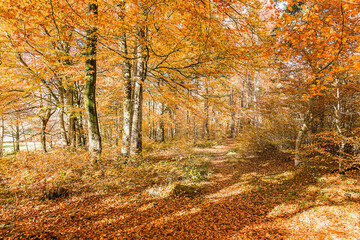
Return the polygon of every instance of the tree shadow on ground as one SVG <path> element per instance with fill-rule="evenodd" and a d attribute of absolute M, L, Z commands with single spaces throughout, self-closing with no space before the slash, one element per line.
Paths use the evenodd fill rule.
<path fill-rule="evenodd" d="M 12 238 L 39 238 L 50 239 L 78 238 L 89 239 L 98 238 L 131 239 L 285 239 L 292 235 L 289 231 L 273 223 L 282 219 L 286 219 L 309 209 L 314 205 L 303 205 L 304 201 L 312 201 L 316 196 L 307 194 L 307 188 L 316 182 L 314 173 L 305 171 L 292 174 L 292 163 L 255 157 L 240 159 L 226 157 L 226 151 L 222 150 L 216 153 L 210 151 L 214 169 L 214 174 L 209 180 L 209 184 L 202 187 L 199 191 L 199 195 L 192 198 L 182 197 L 178 198 L 170 197 L 162 199 L 142 199 L 133 201 L 118 194 L 102 194 L 92 195 L 82 198 L 63 201 L 55 201 L 41 211 L 34 209 L 26 213 L 20 213 L 17 220 L 18 224 L 12 234 Z M 295 210 L 280 214 L 273 214 L 275 208 L 285 203 L 294 204 L 298 206 Z"/>

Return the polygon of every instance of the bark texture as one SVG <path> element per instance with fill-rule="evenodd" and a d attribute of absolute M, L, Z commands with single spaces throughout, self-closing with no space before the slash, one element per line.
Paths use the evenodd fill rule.
<path fill-rule="evenodd" d="M 96 95 L 96 84 L 97 70 L 96 66 L 97 36 L 97 30 L 94 26 L 87 30 L 86 41 L 86 55 L 85 68 L 86 72 L 85 79 L 85 93 L 84 97 L 85 103 L 85 108 L 87 115 L 88 129 L 89 147 L 89 151 L 93 157 L 97 157 L 101 154 L 102 148 L 101 138 L 98 118 L 97 114 L 96 101 L 95 97 Z M 96 20 L 98 13 L 98 6 L 96 0 L 88 4 L 88 13 Z"/>
<path fill-rule="evenodd" d="M 131 116 L 132 109 L 131 102 L 132 96 L 132 92 L 131 69 L 131 64 L 129 60 L 128 59 L 124 59 L 122 69 L 122 76 L 124 84 L 123 89 L 123 95 L 124 93 L 123 100 L 123 134 L 122 139 L 123 143 L 122 154 L 127 155 L 131 154 L 130 153 L 131 133 L 132 114 Z M 126 57 L 127 53 L 128 54 L 127 46 L 127 42 L 126 35 L 124 34 L 121 40 L 121 45 L 122 51 Z"/>
<path fill-rule="evenodd" d="M 131 138 L 130 155 L 135 155 L 142 151 L 142 121 L 143 89 L 143 85 L 146 78 L 146 56 L 144 43 L 145 39 L 145 29 L 138 29 L 138 37 L 139 39 L 137 49 L 137 63 L 135 69 L 135 78 L 133 104 L 132 128 L 131 133 Z"/>

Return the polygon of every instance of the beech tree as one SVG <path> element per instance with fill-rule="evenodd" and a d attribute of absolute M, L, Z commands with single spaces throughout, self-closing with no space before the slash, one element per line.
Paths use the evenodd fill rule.
<path fill-rule="evenodd" d="M 119 143 L 118 138 L 122 135 L 121 153 L 125 155 L 134 155 L 141 152 L 143 137 L 156 139 L 160 142 L 182 136 L 182 131 L 195 142 L 201 138 L 208 139 L 222 135 L 221 130 L 226 127 L 226 134 L 234 137 L 239 130 L 240 108 L 236 108 L 237 96 L 238 86 L 230 84 L 237 77 L 242 77 L 245 68 L 253 73 L 261 70 L 261 61 L 267 57 L 266 46 L 269 36 L 263 11 L 272 7 L 256 0 L 247 3 L 228 1 L 145 1 L 64 1 L 21 2 L 11 7 L 5 3 L 1 5 L 2 28 L 3 49 L 11 56 L 7 60 L 20 69 L 18 75 L 27 86 L 26 91 L 32 92 L 34 96 L 41 94 L 48 96 L 40 106 L 39 116 L 43 125 L 41 133 L 44 145 L 46 134 L 62 137 L 54 141 L 62 142 L 74 151 L 86 143 L 92 155 L 100 156 L 103 143 Z M 248 80 L 247 85 L 248 106 L 253 101 L 257 102 L 258 83 Z M 47 121 L 55 121 L 54 133 L 45 132 Z M 83 129 L 83 119 L 88 122 L 88 129 Z M 122 85 L 122 93 L 117 90 Z M 144 103 L 149 106 L 145 110 Z M 223 122 L 218 121 L 223 117 Z"/>
<path fill-rule="evenodd" d="M 96 29 L 98 10 L 98 5 L 96 1 L 94 2 L 88 2 L 88 12 L 90 16 L 90 28 L 86 30 L 86 45 L 85 47 L 86 51 L 85 56 L 86 56 L 85 65 L 86 70 L 85 77 L 85 107 L 87 115 L 89 143 L 89 151 L 97 157 L 101 154 L 102 148 L 100 131 L 99 127 L 97 111 L 96 102 L 96 95 L 97 61 L 96 57 L 97 51 L 97 27 Z"/>
<path fill-rule="evenodd" d="M 325 131 L 324 126 L 327 99 L 330 92 L 335 90 L 338 99 L 339 97 L 339 85 L 347 84 L 354 80 L 351 75 L 344 76 L 345 71 L 353 72 L 353 68 L 349 63 L 350 59 L 356 53 L 358 25 L 357 9 L 353 7 L 352 2 L 336 1 L 319 1 L 315 2 L 309 1 L 290 1 L 287 6 L 287 10 L 282 15 L 277 27 L 278 39 L 280 45 L 278 45 L 278 52 L 284 57 L 282 66 L 288 73 L 287 77 L 289 81 L 301 81 L 303 87 L 297 89 L 296 95 L 307 104 L 303 113 L 302 122 L 296 140 L 295 150 L 296 154 L 295 159 L 295 165 L 300 164 L 300 147 L 308 130 L 314 133 Z M 336 119 L 336 130 L 341 135 L 343 134 L 339 126 L 339 98 L 336 104 L 334 115 Z M 299 73 L 295 79 L 294 72 Z"/>

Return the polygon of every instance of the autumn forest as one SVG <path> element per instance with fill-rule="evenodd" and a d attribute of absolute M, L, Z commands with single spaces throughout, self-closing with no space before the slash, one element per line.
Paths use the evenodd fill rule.
<path fill-rule="evenodd" d="M 72 0 L 0 0 L 0 239 L 357 239 L 360 234 L 360 3 L 355 0 Z"/>

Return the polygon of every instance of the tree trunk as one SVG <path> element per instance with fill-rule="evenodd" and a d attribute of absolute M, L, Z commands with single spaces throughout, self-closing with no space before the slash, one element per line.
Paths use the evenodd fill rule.
<path fill-rule="evenodd" d="M 73 110 L 74 106 L 74 100 L 75 90 L 73 87 L 75 86 L 71 86 L 67 91 L 67 106 L 70 111 L 69 118 L 69 123 L 68 127 L 69 135 L 68 141 L 71 149 L 74 150 L 76 149 L 76 118 Z"/>
<path fill-rule="evenodd" d="M 138 138 L 142 135 L 140 135 L 141 128 L 140 128 L 142 112 L 142 104 L 141 97 L 143 93 L 143 84 L 140 82 L 135 82 L 134 95 L 133 116 L 132 120 L 131 141 L 130 154 L 133 155 L 137 154 L 142 150 L 137 147 L 141 147 L 139 143 L 140 139 Z"/>
<path fill-rule="evenodd" d="M 134 94 L 133 101 L 134 99 L 133 110 L 132 125 L 131 136 L 131 140 L 130 155 L 134 155 L 142 151 L 142 116 L 143 94 L 143 84 L 146 78 L 146 61 L 145 48 L 142 41 L 146 40 L 145 39 L 145 29 L 139 29 L 138 34 L 139 40 L 136 52 L 137 54 L 137 63 L 135 69 L 135 74 L 136 80 L 134 88 Z"/>
<path fill-rule="evenodd" d="M 118 107 L 119 106 L 115 105 L 115 146 L 119 146 L 119 139 L 120 133 L 119 124 Z"/>
<path fill-rule="evenodd" d="M 156 138 L 156 134 L 155 121 L 153 118 L 151 124 L 152 135 L 152 139 L 155 139 Z M 154 116 L 155 114 L 155 105 L 153 101 L 153 105 L 152 112 Z"/>
<path fill-rule="evenodd" d="M 247 88 L 248 86 L 247 95 L 248 93 L 247 105 L 248 107 L 252 107 L 253 103 L 253 86 L 252 79 L 253 77 L 251 73 L 248 73 L 247 76 Z"/>
<path fill-rule="evenodd" d="M 336 83 L 336 97 L 337 103 L 336 101 L 336 106 L 334 106 L 335 112 L 334 116 L 335 118 L 335 126 L 336 130 L 341 137 L 342 138 L 343 133 L 341 129 L 341 114 L 340 116 L 341 107 L 340 94 L 339 81 L 337 78 Z M 339 152 L 338 156 L 339 156 L 338 170 L 341 172 L 343 169 L 342 156 L 345 144 L 343 140 L 341 140 L 341 141 L 339 144 Z"/>
<path fill-rule="evenodd" d="M 148 102 L 148 135 L 149 139 L 153 139 L 152 135 L 151 120 L 151 99 L 149 99 Z"/>
<path fill-rule="evenodd" d="M 165 142 L 165 127 L 163 119 L 164 109 L 164 104 L 162 102 L 157 104 L 158 106 L 158 113 L 160 117 L 159 118 L 158 126 L 157 131 L 157 142 Z"/>
<path fill-rule="evenodd" d="M 189 141 L 190 139 L 191 123 L 191 115 L 190 110 L 186 110 L 186 137 Z"/>
<path fill-rule="evenodd" d="M 235 100 L 234 91 L 232 88 L 230 95 L 230 107 L 231 115 L 230 132 L 230 138 L 235 138 L 236 136 L 236 131 L 235 126 L 236 128 L 236 123 L 235 114 L 236 116 L 235 107 Z"/>
<path fill-rule="evenodd" d="M 81 142 L 80 146 L 85 147 L 87 143 L 86 138 L 84 131 L 83 119 L 83 115 L 80 115 L 78 118 L 78 124 L 79 130 L 78 128 L 79 135 L 79 139 L 80 137 Z"/>
<path fill-rule="evenodd" d="M 206 90 L 206 95 L 204 105 L 205 117 L 204 121 L 203 132 L 204 138 L 208 140 L 210 139 L 209 122 L 209 87 L 207 82 L 206 81 L 205 92 Z"/>
<path fill-rule="evenodd" d="M 45 154 L 47 152 L 46 141 L 46 131 L 47 121 L 46 119 L 42 119 L 41 122 L 42 122 L 41 133 L 41 142 L 42 150 Z"/>
<path fill-rule="evenodd" d="M 41 133 L 40 131 L 41 141 L 42 150 L 45 154 L 47 152 L 46 141 L 46 128 L 49 121 L 54 112 L 54 111 L 51 110 L 51 95 L 49 95 L 49 100 L 47 101 L 47 105 L 45 109 L 45 111 L 41 110 L 40 118 L 41 122 Z"/>
<path fill-rule="evenodd" d="M 242 79 L 242 83 L 241 96 L 240 104 L 241 108 L 244 108 L 245 106 L 245 81 L 246 80 Z"/>
<path fill-rule="evenodd" d="M 74 125 L 74 136 L 73 138 L 75 143 L 74 146 L 75 149 L 80 147 L 82 145 L 81 142 L 81 136 L 79 124 L 79 117 L 80 115 L 78 111 L 74 112 L 73 111 Z M 74 83 L 73 96 L 73 106 L 78 109 L 81 107 L 81 102 L 79 99 L 79 95 L 78 90 Z"/>
<path fill-rule="evenodd" d="M 295 152 L 295 157 L 294 162 L 295 166 L 297 166 L 301 163 L 300 156 L 300 149 L 303 139 L 304 136 L 308 129 L 308 126 L 306 121 L 305 120 L 301 127 L 299 131 L 296 139 Z"/>
<path fill-rule="evenodd" d="M 78 115 L 75 120 L 76 124 L 76 137 L 77 145 L 78 147 L 82 147 L 86 146 L 86 139 L 84 131 L 83 120 L 83 115 L 82 113 Z M 75 89 L 75 101 L 78 108 L 82 107 L 82 97 L 81 99 L 79 88 Z"/>
<path fill-rule="evenodd" d="M 165 142 L 165 126 L 163 118 L 164 118 L 165 109 L 165 105 L 163 101 L 161 101 L 156 104 L 157 106 L 157 114 L 159 117 L 158 123 L 157 126 L 157 139 L 156 137 L 157 142 Z M 162 90 L 161 88 L 162 84 L 161 80 L 159 83 L 158 81 L 158 87 L 160 94 L 162 94 Z"/>
<path fill-rule="evenodd" d="M 4 156 L 3 155 L 3 151 L 4 139 L 5 130 L 4 123 L 4 118 L 2 115 L 1 120 L 1 130 L 0 145 L 0 157 Z"/>
<path fill-rule="evenodd" d="M 96 66 L 97 36 L 97 30 L 94 26 L 87 30 L 86 37 L 86 56 L 85 67 L 86 71 L 85 78 L 85 93 L 84 97 L 85 103 L 85 110 L 87 114 L 89 145 L 89 151 L 96 160 L 100 155 L 102 151 L 102 147 L 101 138 L 97 113 L 96 102 L 96 82 L 97 70 Z M 98 14 L 98 8 L 97 1 L 93 1 L 88 4 L 88 12 L 93 18 L 95 22 Z"/>
<path fill-rule="evenodd" d="M 65 96 L 65 91 L 64 87 L 63 87 L 61 82 L 58 84 L 62 85 L 59 87 L 60 105 L 59 122 L 60 122 L 61 134 L 63 138 L 65 145 L 69 146 L 69 141 L 67 135 L 66 127 L 65 126 L 65 122 L 64 118 L 65 112 L 64 108 L 65 108 L 65 100 L 64 94 Z"/>
<path fill-rule="evenodd" d="M 136 149 L 140 152 L 142 152 L 142 137 L 143 133 L 142 129 L 143 115 L 143 96 L 144 86 L 142 83 L 141 87 L 141 91 L 139 97 L 140 97 L 139 102 L 140 102 L 139 106 L 140 106 L 138 114 L 138 139 Z M 143 81 L 144 83 L 144 80 Z"/>
<path fill-rule="evenodd" d="M 169 113 L 170 111 L 169 115 L 170 114 L 171 121 L 170 136 L 171 140 L 175 140 L 174 139 L 176 132 L 176 114 L 175 110 L 170 110 Z"/>
<path fill-rule="evenodd" d="M 15 130 L 15 139 L 14 152 L 19 152 L 20 150 L 20 130 L 19 123 L 17 120 Z"/>
<path fill-rule="evenodd" d="M 129 155 L 130 153 L 131 136 L 132 126 L 131 128 L 132 122 L 132 101 L 131 103 L 132 96 L 132 92 L 131 69 L 131 64 L 128 59 L 124 59 L 122 68 L 123 88 L 123 95 L 124 93 L 123 100 L 123 133 L 122 138 L 123 146 L 121 152 L 124 155 Z M 121 45 L 122 51 L 125 56 L 128 54 L 127 45 L 127 41 L 125 33 L 121 40 Z"/>
<path fill-rule="evenodd" d="M 21 123 L 21 127 L 23 135 L 25 146 L 28 153 L 29 153 L 28 143 L 27 142 L 27 138 L 23 122 Z"/>
<path fill-rule="evenodd" d="M 123 91 L 123 124 L 122 139 L 122 143 L 121 154 L 128 156 L 130 153 L 131 138 L 132 124 L 132 90 L 133 92 L 132 86 L 131 63 L 128 57 L 128 50 L 127 37 L 126 33 L 123 33 L 120 39 L 120 49 L 124 57 L 122 64 L 122 69 Z M 120 1 L 117 6 L 118 6 L 119 17 L 118 21 L 124 21 L 125 17 L 125 1 Z"/>
<path fill-rule="evenodd" d="M 303 139 L 310 126 L 309 126 L 312 120 L 313 101 L 313 99 L 310 99 L 310 103 L 309 104 L 310 106 L 308 112 L 305 114 L 304 121 L 299 131 L 296 139 L 295 148 L 295 157 L 294 162 L 295 166 L 297 166 L 301 163 L 300 154 L 300 150 Z"/>
<path fill-rule="evenodd" d="M 193 143 L 195 144 L 197 141 L 198 137 L 197 134 L 198 136 L 197 127 L 196 118 L 194 114 L 193 119 Z"/>

